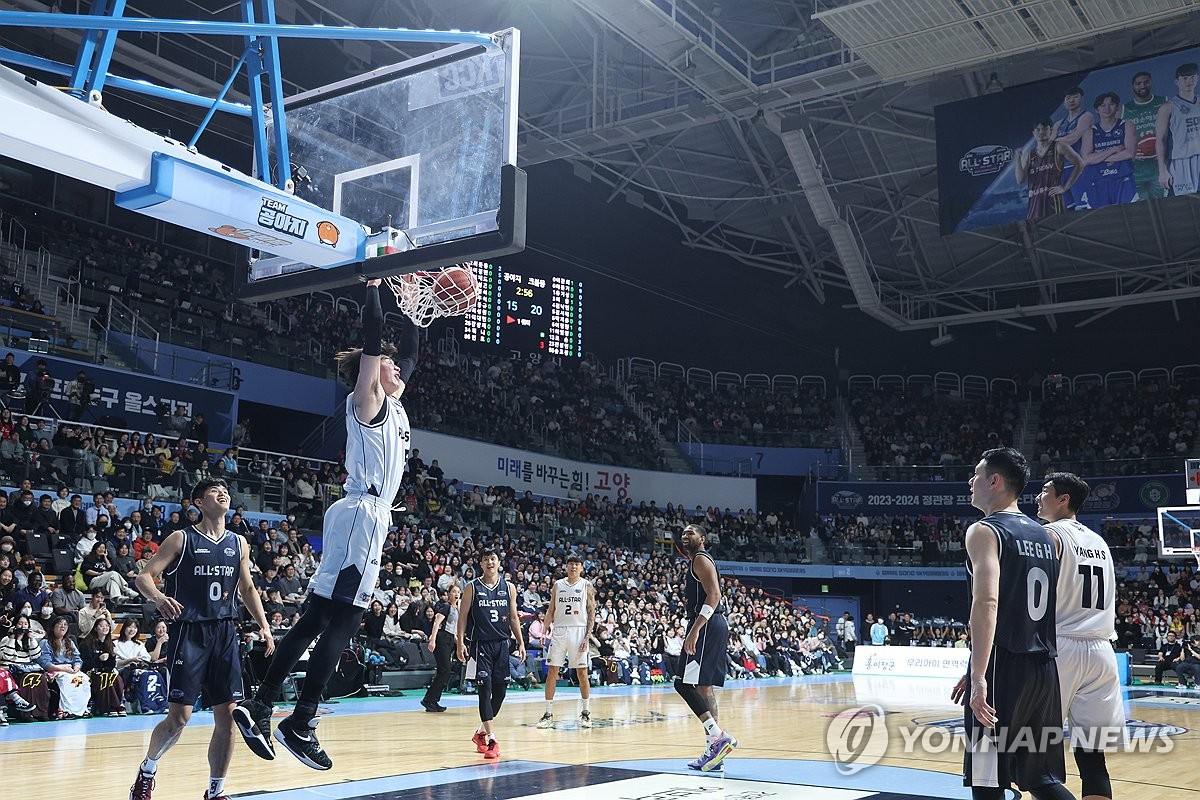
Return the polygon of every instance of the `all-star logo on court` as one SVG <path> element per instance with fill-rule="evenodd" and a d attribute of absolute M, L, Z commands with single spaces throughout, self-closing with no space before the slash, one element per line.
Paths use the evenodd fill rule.
<path fill-rule="evenodd" d="M 259 211 L 257 221 L 260 226 L 303 240 L 309 225 L 308 220 L 287 213 L 289 204 L 270 198 L 263 198 L 262 204 Z"/>

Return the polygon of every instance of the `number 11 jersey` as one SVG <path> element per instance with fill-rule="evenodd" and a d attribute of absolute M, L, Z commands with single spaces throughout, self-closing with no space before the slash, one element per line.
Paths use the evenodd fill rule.
<path fill-rule="evenodd" d="M 1111 553 L 1105 541 L 1095 532 L 1075 520 L 1061 520 L 1045 526 L 1057 535 L 1062 544 L 1062 551 L 1057 593 L 1057 634 L 1067 637 L 1111 640 L 1115 633 L 1115 601 L 1116 575 Z"/>

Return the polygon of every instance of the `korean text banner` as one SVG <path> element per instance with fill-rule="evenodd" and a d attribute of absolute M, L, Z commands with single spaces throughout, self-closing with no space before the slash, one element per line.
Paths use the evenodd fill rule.
<path fill-rule="evenodd" d="M 1200 105 L 1195 96 L 1200 48 L 1192 48 L 1111 67 L 1076 73 L 940 106 L 935 109 L 940 226 L 943 235 L 1027 220 L 1033 221 L 1107 206 L 1196 193 L 1200 179 Z M 1155 131 L 1160 123 L 1165 134 L 1160 141 Z"/>
<path fill-rule="evenodd" d="M 413 429 L 413 446 L 421 451 L 421 458 L 427 463 L 436 458 L 446 475 L 458 478 L 461 485 L 510 486 L 520 495 L 527 490 L 537 495 L 564 498 L 574 483 L 584 497 L 590 493 L 608 497 L 615 502 L 631 498 L 635 503 L 655 501 L 661 506 L 671 503 L 691 509 L 696 506 L 756 510 L 756 483 L 753 479 L 719 477 L 650 471 L 572 461 L 558 457 Z"/>
<path fill-rule="evenodd" d="M 927 515 L 978 518 L 982 513 L 971 506 L 969 490 L 965 482 L 854 482 L 820 481 L 817 490 L 817 511 L 823 514 L 909 516 Z M 1153 475 L 1149 476 L 1084 477 L 1092 490 L 1079 515 L 1141 514 L 1153 515 L 1158 507 L 1185 503 L 1183 475 Z M 1029 514 L 1036 513 L 1036 497 L 1043 484 L 1036 479 L 1028 484 L 1018 500 L 1019 508 Z"/>

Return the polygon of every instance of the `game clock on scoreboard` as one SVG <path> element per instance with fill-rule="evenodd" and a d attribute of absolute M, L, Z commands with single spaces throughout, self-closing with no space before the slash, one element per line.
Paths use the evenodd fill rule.
<path fill-rule="evenodd" d="M 508 351 L 516 358 L 535 360 L 548 357 L 583 357 L 583 282 L 564 277 L 519 273 L 496 265 L 483 263 L 472 266 L 479 284 L 481 300 L 463 317 L 463 343 Z"/>

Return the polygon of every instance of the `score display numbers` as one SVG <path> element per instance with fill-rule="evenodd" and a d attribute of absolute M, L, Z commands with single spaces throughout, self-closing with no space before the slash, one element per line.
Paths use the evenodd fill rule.
<path fill-rule="evenodd" d="M 511 352 L 516 357 L 583 357 L 583 283 L 570 278 L 534 276 L 507 270 L 493 264 L 477 263 L 471 266 L 479 283 L 480 300 L 463 318 L 463 340 L 467 343 L 498 347 Z"/>

